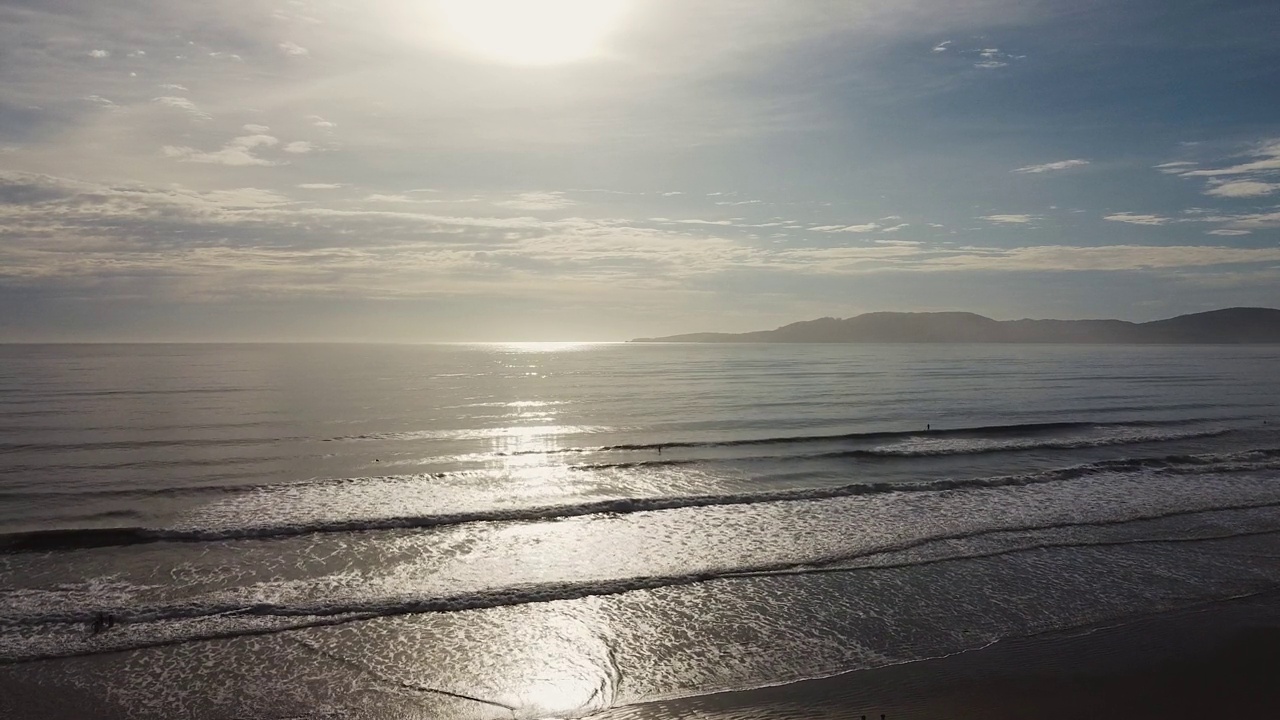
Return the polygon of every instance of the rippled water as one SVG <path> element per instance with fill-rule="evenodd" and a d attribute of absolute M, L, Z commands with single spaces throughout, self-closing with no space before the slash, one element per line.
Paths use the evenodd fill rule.
<path fill-rule="evenodd" d="M 537 345 L 432 346 L 0 346 L 0 682 L 74 689 L 138 717 L 481 717 L 578 715 L 644 699 L 765 685 L 955 652 L 1010 637 L 1280 589 L 1280 347 Z M 99 611 L 118 617 L 116 628 L 94 635 L 89 625 Z"/>

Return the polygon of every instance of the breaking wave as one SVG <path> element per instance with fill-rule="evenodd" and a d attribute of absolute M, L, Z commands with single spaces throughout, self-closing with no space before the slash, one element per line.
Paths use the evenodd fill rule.
<path fill-rule="evenodd" d="M 824 487 L 741 493 L 617 498 L 570 504 L 516 508 L 492 508 L 460 512 L 395 517 L 336 519 L 304 523 L 212 529 L 189 529 L 134 527 L 57 529 L 0 534 L 0 553 L 64 551 L 163 542 L 199 542 L 286 537 L 311 534 L 403 529 L 424 529 L 481 522 L 544 521 L 599 514 L 624 514 L 700 507 L 818 500 L 884 493 L 911 492 L 930 492 L 1025 485 L 1070 480 L 1102 473 L 1150 471 L 1171 472 L 1239 472 L 1280 469 L 1280 447 L 1223 454 L 1185 455 L 1111 460 L 1034 473 L 963 479 L 945 479 L 914 483 L 873 482 Z"/>

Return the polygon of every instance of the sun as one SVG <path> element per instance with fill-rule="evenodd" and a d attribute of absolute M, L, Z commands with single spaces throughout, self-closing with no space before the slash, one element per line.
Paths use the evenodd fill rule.
<path fill-rule="evenodd" d="M 507 64 L 536 66 L 557 65 L 586 59 L 599 54 L 603 40 L 619 24 L 629 0 L 434 0 L 444 27 L 462 49 L 490 60 Z"/>

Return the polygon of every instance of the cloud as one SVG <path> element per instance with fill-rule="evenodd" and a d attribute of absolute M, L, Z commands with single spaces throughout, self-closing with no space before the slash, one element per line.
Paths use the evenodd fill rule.
<path fill-rule="evenodd" d="M 889 227 L 884 228 L 880 231 L 883 233 L 890 233 L 897 232 L 909 226 L 906 222 Z"/>
<path fill-rule="evenodd" d="M 1245 230 L 1221 228 L 1209 231 L 1207 234 L 1218 236 L 1242 236 L 1251 234 L 1251 231 Z"/>
<path fill-rule="evenodd" d="M 312 190 L 324 190 L 339 189 L 347 186 L 346 184 L 340 183 L 304 183 L 296 185 L 298 188 Z"/>
<path fill-rule="evenodd" d="M 1163 225 L 1170 222 L 1170 218 L 1147 214 L 1138 214 L 1126 212 L 1104 216 L 1104 220 L 1109 221 L 1140 225 L 1155 226 Z"/>
<path fill-rule="evenodd" d="M 337 127 L 337 123 L 327 120 L 320 116 L 316 115 L 308 115 L 305 119 L 309 121 L 313 126 L 328 129 Z"/>
<path fill-rule="evenodd" d="M 932 48 L 932 52 L 939 53 L 946 52 L 948 48 L 952 43 L 952 41 L 948 40 L 946 41 L 942 41 Z"/>
<path fill-rule="evenodd" d="M 283 54 L 287 56 L 298 57 L 309 56 L 309 50 L 291 41 L 284 41 L 277 45 L 278 50 Z"/>
<path fill-rule="evenodd" d="M 152 99 L 155 103 L 182 110 L 195 117 L 202 120 L 207 120 L 211 119 L 211 115 L 199 109 L 193 102 L 186 98 L 173 96 L 165 96 Z"/>
<path fill-rule="evenodd" d="M 306 141 L 296 141 L 286 144 L 282 149 L 286 152 L 296 154 L 304 154 L 309 153 L 316 149 L 315 145 L 313 143 Z"/>
<path fill-rule="evenodd" d="M 108 50 L 96 49 L 86 53 L 91 57 L 97 59 L 101 59 L 109 57 L 111 54 Z"/>
<path fill-rule="evenodd" d="M 996 214 L 981 217 L 983 219 L 993 223 L 1002 224 L 1025 224 L 1030 223 L 1038 219 L 1037 216 L 1022 214 Z"/>
<path fill-rule="evenodd" d="M 1154 271 L 1280 261 L 1280 248 L 1235 248 L 1215 246 L 1037 246 L 1016 248 L 928 246 L 918 242 L 879 239 L 874 245 L 831 247 L 762 247 L 718 235 L 715 227 L 654 228 L 623 219 L 559 219 L 445 216 L 299 203 L 280 193 L 250 187 L 204 193 L 179 187 L 112 186 L 0 171 L 0 219 L 14 230 L 13 241 L 0 245 L 0 263 L 9 287 L 28 286 L 75 294 L 97 287 L 97 298 L 132 296 L 185 300 L 303 297 L 417 297 L 446 292 L 492 297 L 495 292 L 534 297 L 568 284 L 585 299 L 628 288 L 673 289 L 715 274 L 747 270 L 801 277 L 860 275 L 875 272 L 935 272 Z"/>
<path fill-rule="evenodd" d="M 1012 57 L 996 48 L 987 48 L 979 51 L 978 56 L 982 59 L 974 64 L 974 67 L 980 69 L 996 69 L 1009 66 L 1009 64 L 1006 60 Z"/>
<path fill-rule="evenodd" d="M 1256 197 L 1268 195 L 1280 189 L 1280 183 L 1272 183 L 1253 181 L 1232 181 L 1214 185 L 1205 191 L 1206 195 L 1221 197 Z"/>
<path fill-rule="evenodd" d="M 838 225 L 817 226 L 809 228 L 811 231 L 833 233 L 870 233 L 883 227 L 877 223 L 873 222 L 864 224 L 844 226 Z"/>
<path fill-rule="evenodd" d="M 955 255 L 924 259 L 919 264 L 922 269 L 1036 271 L 1127 271 L 1200 267 L 1280 261 L 1280 248 L 1241 248 L 1214 246 L 1166 246 L 1112 245 L 1091 247 L 1073 246 L 1034 246 L 1010 249 L 972 248 Z"/>
<path fill-rule="evenodd" d="M 1155 167 L 1161 172 L 1178 175 L 1184 178 L 1205 178 L 1206 182 L 1203 193 L 1210 196 L 1225 198 L 1248 198 L 1269 195 L 1280 190 L 1280 140 L 1273 139 L 1256 144 L 1248 156 L 1256 159 L 1247 162 L 1233 164 L 1223 167 L 1195 169 L 1188 169 L 1197 166 L 1188 162 L 1165 163 Z"/>
<path fill-rule="evenodd" d="M 1260 144 L 1250 155 L 1261 159 L 1250 162 L 1237 164 L 1226 167 L 1213 169 L 1193 170 L 1180 173 L 1184 177 L 1215 177 L 1261 173 L 1268 173 L 1280 171 L 1280 140 L 1271 140 Z"/>
<path fill-rule="evenodd" d="M 269 126 L 258 124 L 244 124 L 241 129 L 253 134 L 264 134 L 270 131 Z"/>
<path fill-rule="evenodd" d="M 259 148 L 276 146 L 279 142 L 277 138 L 262 133 L 234 138 L 218 151 L 204 152 L 187 146 L 164 146 L 161 151 L 165 156 L 187 162 L 205 163 L 232 166 L 269 166 L 282 164 L 255 156 L 253 151 Z"/>
<path fill-rule="evenodd" d="M 558 209 L 574 205 L 575 202 L 564 196 L 564 192 L 526 192 L 518 195 L 512 199 L 494 202 L 496 206 L 525 210 L 547 210 Z"/>
<path fill-rule="evenodd" d="M 1254 231 L 1267 229 L 1280 228 L 1280 207 L 1267 212 L 1217 215 L 1199 214 L 1192 218 L 1188 218 L 1187 221 L 1221 223 L 1226 223 L 1225 229 Z"/>
<path fill-rule="evenodd" d="M 1089 160 L 1079 159 L 1066 160 L 1036 165 L 1025 166 L 1016 169 L 1010 172 L 1024 174 L 1037 174 L 1056 171 L 1085 166 L 1090 164 Z"/>

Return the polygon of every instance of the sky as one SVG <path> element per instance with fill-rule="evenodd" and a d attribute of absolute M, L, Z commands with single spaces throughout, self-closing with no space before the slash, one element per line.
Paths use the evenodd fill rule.
<path fill-rule="evenodd" d="M 1258 0 L 0 0 L 0 341 L 504 341 L 612 340 L 700 331 L 749 331 L 812 318 L 876 311 L 968 310 L 999 319 L 1111 317 L 1142 321 L 1236 305 L 1280 306 L 1280 2 Z"/>

